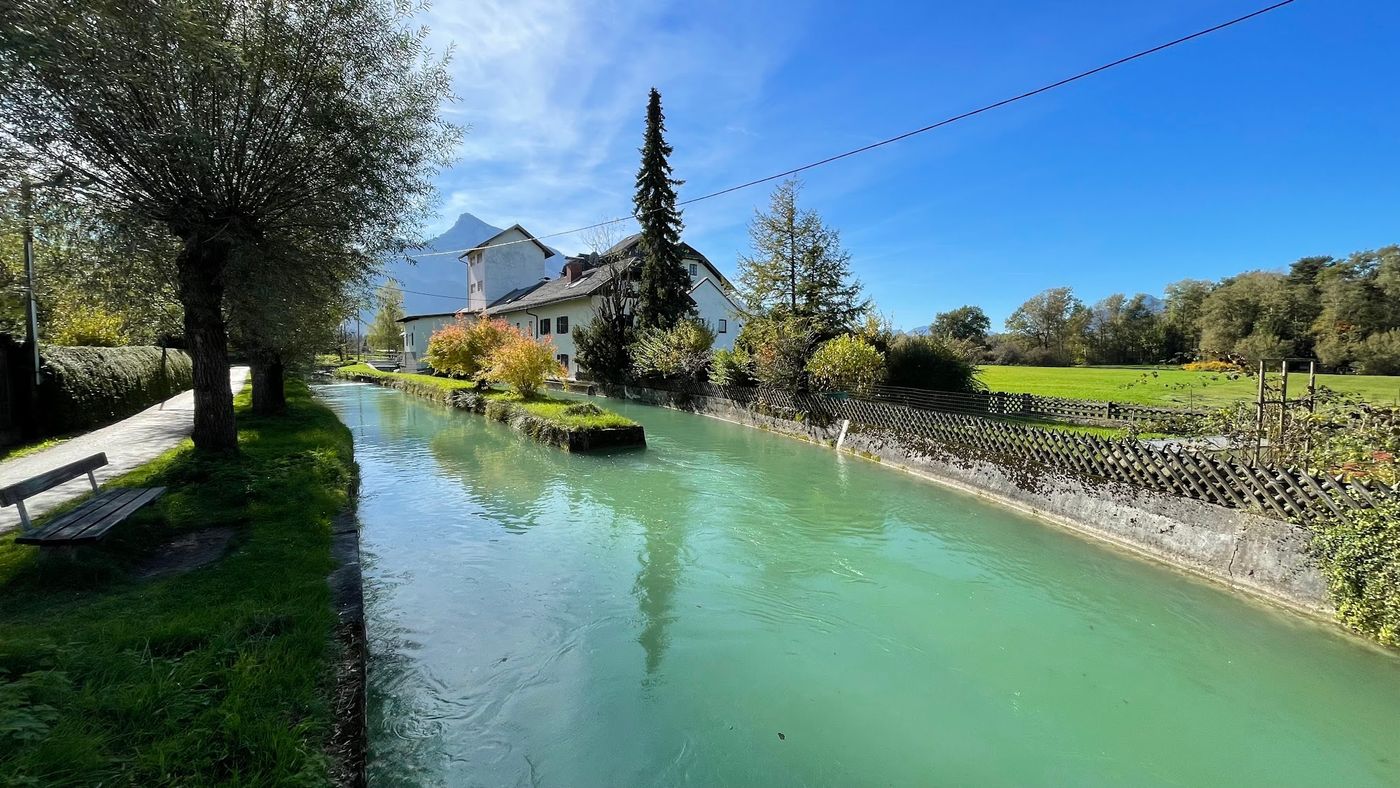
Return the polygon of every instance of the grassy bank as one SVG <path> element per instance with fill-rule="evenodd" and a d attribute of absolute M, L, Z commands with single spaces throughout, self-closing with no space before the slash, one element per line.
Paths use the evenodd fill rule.
<path fill-rule="evenodd" d="M 351 435 L 329 410 L 314 402 L 304 384 L 289 382 L 289 413 L 272 419 L 249 414 L 248 391 L 238 397 L 241 455 L 216 461 L 197 459 L 188 443 L 111 484 L 125 486 L 168 486 L 167 496 L 118 527 L 102 544 L 70 560 L 12 543 L 13 534 L 0 539 L 0 772 L 0 784 L 248 784 L 324 784 L 328 779 L 335 646 L 331 638 L 334 621 L 326 578 L 332 568 L 330 527 L 333 516 L 347 506 L 354 484 Z M 173 538 L 210 528 L 232 529 L 229 551 L 214 563 L 191 571 L 139 579 Z"/>
<path fill-rule="evenodd" d="M 1251 400 L 1257 395 L 1257 381 L 1251 378 L 1214 373 L 1190 372 L 1174 367 L 1056 367 L 982 366 L 978 377 L 990 390 L 1026 393 L 1048 396 L 1164 406 L 1207 408 L 1219 407 L 1243 400 Z M 1374 403 L 1387 404 L 1400 401 L 1400 376 L 1318 375 L 1318 383 L 1336 391 L 1357 394 Z M 1306 390 L 1306 374 L 1290 375 L 1290 388 L 1297 393 Z"/>
<path fill-rule="evenodd" d="M 556 425 L 567 430 L 605 429 L 637 426 L 636 422 L 616 414 L 594 408 L 579 408 L 577 402 L 548 396 L 542 392 L 526 400 L 511 390 L 489 389 L 479 393 L 485 402 L 513 406 L 530 415 Z M 349 379 L 397 380 L 401 387 L 420 394 L 445 401 L 454 391 L 475 391 L 477 385 L 472 381 L 458 380 L 422 374 L 381 372 L 366 364 L 356 364 L 337 369 L 336 376 Z"/>

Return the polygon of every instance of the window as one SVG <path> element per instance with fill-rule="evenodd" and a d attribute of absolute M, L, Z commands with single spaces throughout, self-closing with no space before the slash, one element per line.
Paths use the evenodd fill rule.
<path fill-rule="evenodd" d="M 561 316 L 556 319 L 556 334 L 568 334 L 568 316 Z"/>
<path fill-rule="evenodd" d="M 718 333 L 722 334 L 727 333 L 727 319 L 718 319 Z"/>
<path fill-rule="evenodd" d="M 698 265 L 695 263 L 690 263 L 688 267 L 689 269 L 689 275 L 692 277 L 696 277 L 698 274 Z"/>
<path fill-rule="evenodd" d="M 540 321 L 540 335 L 547 335 L 551 333 L 551 318 L 542 318 Z"/>
<path fill-rule="evenodd" d="M 569 356 L 566 354 L 559 354 L 557 357 L 558 362 L 564 367 L 567 373 L 569 366 Z"/>

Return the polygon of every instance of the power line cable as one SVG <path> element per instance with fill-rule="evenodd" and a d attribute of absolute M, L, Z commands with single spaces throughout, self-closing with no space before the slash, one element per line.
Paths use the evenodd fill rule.
<path fill-rule="evenodd" d="M 910 131 L 777 173 L 678 202 L 677 207 L 693 204 L 793 175 L 895 143 L 1042 94 L 1123 65 L 1248 21 L 1294 3 L 1297 0 L 1282 0 L 1246 14 L 1073 75 Z M 582 227 L 535 236 L 534 240 L 539 240 L 573 234 L 639 218 L 635 215 L 607 220 Z M 415 258 L 448 255 L 460 255 L 481 247 L 472 247 L 467 249 L 411 255 Z M 494 247 L 530 242 L 530 238 L 490 245 Z"/>

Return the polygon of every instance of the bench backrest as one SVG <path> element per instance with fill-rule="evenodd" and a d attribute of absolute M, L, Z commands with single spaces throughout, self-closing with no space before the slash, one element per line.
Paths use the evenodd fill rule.
<path fill-rule="evenodd" d="M 27 498 L 89 473 L 96 469 L 108 464 L 105 453 L 99 453 L 0 489 L 0 506 L 8 506 L 17 504 Z"/>

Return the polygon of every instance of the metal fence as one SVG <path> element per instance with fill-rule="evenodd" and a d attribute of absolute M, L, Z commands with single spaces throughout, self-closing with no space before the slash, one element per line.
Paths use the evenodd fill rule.
<path fill-rule="evenodd" d="M 1152 446 L 1129 439 L 1113 439 L 1019 424 L 980 415 L 918 407 L 885 399 L 804 394 L 756 388 L 709 387 L 697 393 L 724 397 L 760 414 L 829 424 L 847 419 L 858 432 L 881 432 L 912 450 L 942 451 L 1040 475 L 1048 471 L 1065 473 L 1090 481 L 1119 483 L 1286 519 L 1310 519 L 1351 509 L 1374 507 L 1378 501 L 1400 494 L 1399 490 L 1379 481 L 1352 479 L 1317 471 L 1248 463 L 1178 445 Z"/>

